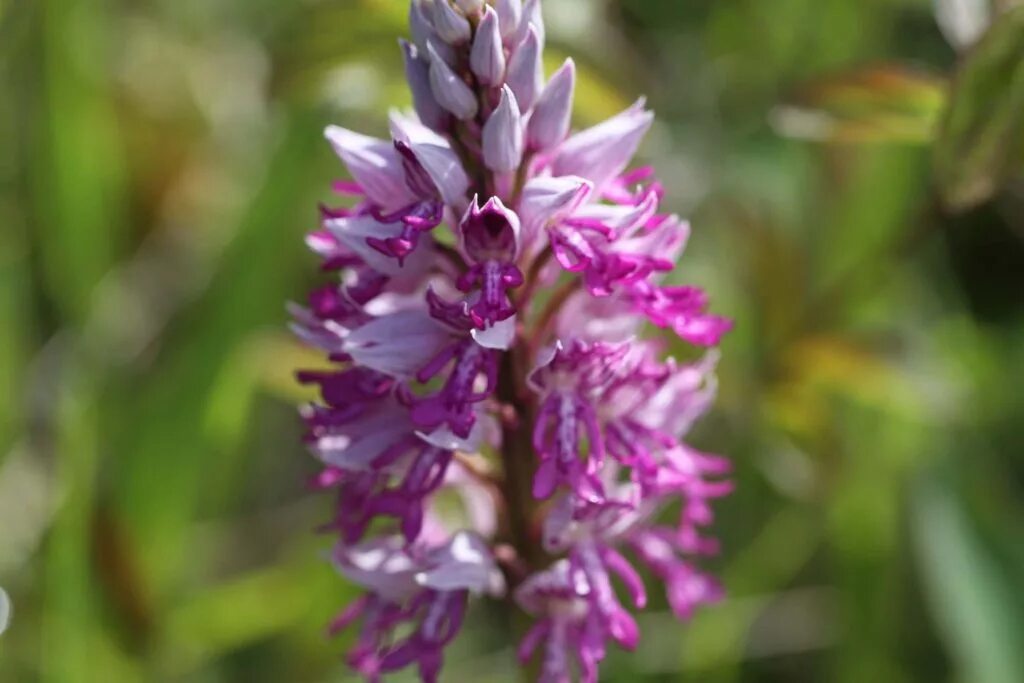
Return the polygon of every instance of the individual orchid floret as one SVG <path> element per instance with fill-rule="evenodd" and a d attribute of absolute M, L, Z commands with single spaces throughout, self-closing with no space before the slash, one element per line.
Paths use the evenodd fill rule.
<path fill-rule="evenodd" d="M 467 310 L 476 329 L 486 329 L 515 315 L 516 310 L 509 297 L 509 291 L 523 284 L 523 275 L 515 264 L 519 249 L 520 226 L 518 217 L 504 206 L 496 196 L 480 207 L 476 198 L 461 223 L 460 234 L 464 251 L 473 265 L 456 282 L 462 292 L 477 291 L 477 298 Z"/>
<path fill-rule="evenodd" d="M 541 461 L 532 484 L 535 497 L 544 499 L 551 496 L 559 485 L 567 486 L 582 499 L 598 502 L 604 499 L 604 488 L 598 475 L 605 456 L 604 442 L 593 399 L 613 377 L 614 368 L 624 361 L 629 352 L 628 345 L 593 344 L 577 341 L 565 346 L 559 344 L 549 351 L 530 376 L 530 385 L 542 398 L 533 433 L 533 444 Z"/>
<path fill-rule="evenodd" d="M 369 591 L 367 597 L 358 600 L 341 614 L 331 626 L 334 631 L 342 630 L 358 619 L 363 621 L 362 632 L 348 658 L 351 666 L 371 680 L 416 663 L 423 681 L 436 681 L 443 661 L 443 650 L 457 634 L 462 624 L 469 594 L 491 593 L 500 595 L 505 586 L 485 542 L 469 533 L 460 532 L 442 547 L 407 546 L 398 538 L 388 538 L 352 546 L 339 545 L 334 560 L 340 572 Z M 411 625 L 411 633 L 397 640 L 393 634 L 404 625 Z"/>
<path fill-rule="evenodd" d="M 463 250 L 475 264 L 493 260 L 514 263 L 518 255 L 521 228 L 518 216 L 504 205 L 498 197 L 492 197 L 481 207 L 479 203 L 479 197 L 475 197 L 459 227 Z"/>
<path fill-rule="evenodd" d="M 350 176 L 331 185 L 341 204 L 320 206 L 320 224 L 306 239 L 325 279 L 302 304 L 288 305 L 297 338 L 323 355 L 327 366 L 298 373 L 298 380 L 316 395 L 301 410 L 305 444 L 320 467 L 309 488 L 335 495 L 332 513 L 320 530 L 334 536 L 333 564 L 364 593 L 339 615 L 330 630 L 357 629 L 345 661 L 370 683 L 411 667 L 424 682 L 438 681 L 447 648 L 459 634 L 472 599 L 493 599 L 534 619 L 520 643 L 519 657 L 542 683 L 596 683 L 609 646 L 632 650 L 641 639 L 636 613 L 649 602 L 640 569 L 659 580 L 672 611 L 682 619 L 722 595 L 722 588 L 699 568 L 703 558 L 720 550 L 712 529 L 715 502 L 732 490 L 730 462 L 690 443 L 691 426 L 709 410 L 715 395 L 716 349 L 691 364 L 667 358 L 668 344 L 650 334 L 662 328 L 695 347 L 715 347 L 732 323 L 711 313 L 703 289 L 665 281 L 684 251 L 690 228 L 686 222 L 660 208 L 666 193 L 651 167 L 627 168 L 654 118 L 641 100 L 623 113 L 581 132 L 570 132 L 577 67 L 570 58 L 544 83 L 541 0 L 409 0 L 410 41 L 400 41 L 415 115 L 393 111 L 389 118 L 390 139 L 376 139 L 333 125 L 325 133 Z"/>
<path fill-rule="evenodd" d="M 498 361 L 495 350 L 484 348 L 471 338 L 456 343 L 444 349 L 419 371 L 415 379 L 422 383 L 427 383 L 447 370 L 447 378 L 438 392 L 409 400 L 412 420 L 421 430 L 430 431 L 444 426 L 460 437 L 468 437 L 476 421 L 475 405 L 489 398 L 497 387 Z"/>
<path fill-rule="evenodd" d="M 534 573 L 516 589 L 515 598 L 518 605 L 538 620 L 522 640 L 518 650 L 518 659 L 525 665 L 541 650 L 538 683 L 564 683 L 578 680 L 582 683 L 598 683 L 598 665 L 606 657 L 606 642 L 611 636 L 605 623 L 592 611 L 587 597 L 590 592 L 590 586 L 584 577 L 575 572 L 569 560 L 563 558 L 543 572 Z"/>

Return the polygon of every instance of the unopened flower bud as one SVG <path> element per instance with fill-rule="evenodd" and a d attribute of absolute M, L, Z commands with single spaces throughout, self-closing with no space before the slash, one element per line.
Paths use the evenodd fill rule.
<path fill-rule="evenodd" d="M 494 171 L 507 173 L 516 170 L 522 161 L 524 140 L 522 118 L 516 96 L 507 85 L 502 88 L 501 99 L 498 106 L 485 124 L 482 135 L 484 161 L 488 168 Z"/>
<path fill-rule="evenodd" d="M 421 122 L 432 129 L 440 130 L 444 127 L 449 115 L 438 103 L 432 91 L 429 74 L 430 70 L 429 62 L 420 56 L 417 46 L 400 39 L 405 65 L 405 72 L 412 96 L 414 108 Z"/>
<path fill-rule="evenodd" d="M 512 41 L 518 33 L 523 13 L 522 0 L 496 0 L 495 5 L 495 10 L 498 16 L 501 35 L 506 42 Z"/>
<path fill-rule="evenodd" d="M 428 14 L 429 8 L 424 6 L 424 0 L 411 0 L 409 10 L 409 27 L 412 41 L 422 53 L 426 52 L 428 42 L 434 31 Z"/>
<path fill-rule="evenodd" d="M 525 38 L 517 47 L 509 63 L 507 78 L 507 82 L 514 92 L 523 112 L 528 111 L 532 106 L 543 84 L 543 78 L 540 41 L 535 28 L 531 26 Z"/>
<path fill-rule="evenodd" d="M 468 41 L 471 35 L 471 28 L 468 20 L 453 7 L 448 0 L 435 0 L 432 13 L 435 31 L 441 39 L 450 44 L 457 45 Z"/>
<path fill-rule="evenodd" d="M 461 120 L 473 119 L 478 110 L 478 105 L 476 97 L 470 88 L 448 65 L 440 55 L 432 41 L 427 47 L 430 60 L 429 79 L 435 97 L 438 103 Z"/>
<path fill-rule="evenodd" d="M 501 83 L 505 70 L 506 62 L 500 33 L 498 16 L 494 9 L 487 7 L 478 28 L 470 54 L 470 66 L 477 78 L 485 85 L 495 85 Z"/>
<path fill-rule="evenodd" d="M 575 66 L 571 57 L 551 78 L 537 102 L 528 127 L 527 140 L 528 147 L 533 150 L 544 151 L 553 148 L 562 142 L 569 132 L 575 83 Z"/>
<path fill-rule="evenodd" d="M 525 38 L 530 27 L 537 33 L 538 41 L 541 51 L 543 51 L 545 42 L 545 27 L 542 16 L 540 4 L 540 0 L 524 0 L 522 8 L 522 16 L 514 41 L 515 43 L 519 43 Z"/>

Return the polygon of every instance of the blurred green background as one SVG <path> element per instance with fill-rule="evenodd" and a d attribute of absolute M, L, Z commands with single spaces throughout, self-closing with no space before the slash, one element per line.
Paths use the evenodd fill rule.
<path fill-rule="evenodd" d="M 692 218 L 696 231 L 678 277 L 708 287 L 718 311 L 738 320 L 723 349 L 720 402 L 694 438 L 697 445 L 735 458 L 738 492 L 718 506 L 724 553 L 712 563 L 730 591 L 727 600 L 680 627 L 658 603 L 642 617 L 643 641 L 638 655 L 610 657 L 606 681 L 1022 683 L 1024 668 L 1024 8 L 981 0 L 546 0 L 551 66 L 572 52 L 581 68 L 577 123 L 594 123 L 645 92 L 660 117 L 642 152 L 666 180 L 670 207 Z M 340 659 L 345 643 L 324 638 L 325 623 L 353 594 L 322 559 L 329 542 L 311 530 L 330 513 L 330 497 L 306 495 L 302 483 L 316 466 L 300 446 L 292 368 L 314 362 L 286 333 L 284 307 L 320 279 L 302 240 L 340 167 L 320 133 L 331 122 L 382 135 L 387 107 L 407 105 L 395 38 L 404 32 L 405 0 L 0 0 L 0 581 L 15 602 L 11 628 L 0 640 L 0 682 L 311 682 L 349 680 Z M 446 681 L 511 681 L 510 645 L 493 610 L 482 607 L 449 659 Z"/>

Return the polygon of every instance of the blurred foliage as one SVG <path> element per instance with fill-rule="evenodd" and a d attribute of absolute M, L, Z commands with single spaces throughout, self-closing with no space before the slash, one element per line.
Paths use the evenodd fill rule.
<path fill-rule="evenodd" d="M 739 0 L 683 3 L 666 0 L 547 0 L 552 67 L 571 52 L 580 66 L 578 122 L 595 122 L 645 93 L 660 116 L 643 154 L 661 170 L 674 209 L 692 217 L 696 232 L 678 277 L 704 285 L 738 326 L 724 347 L 720 405 L 698 430 L 697 444 L 735 458 L 738 492 L 719 506 L 723 554 L 713 562 L 729 589 L 729 599 L 681 627 L 657 603 L 640 621 L 645 635 L 638 655 L 612 655 L 607 681 L 833 681 L 1018 683 L 1024 679 L 1024 164 L 1024 9 L 1011 0 Z M 291 368 L 316 362 L 285 333 L 284 301 L 300 298 L 319 276 L 301 241 L 331 180 L 342 171 L 319 133 L 330 122 L 382 134 L 386 108 L 407 105 L 396 38 L 405 30 L 403 0 L 5 0 L 0 3 L 0 578 L 15 604 L 11 628 L 0 640 L 0 682 L 342 681 L 341 643 L 324 638 L 324 624 L 353 594 L 322 559 L 328 541 L 312 531 L 329 514 L 329 500 L 305 494 L 304 479 L 314 468 L 300 446 L 294 406 L 308 396 L 290 381 Z M 509 681 L 511 646 L 500 613 L 483 605 L 451 656 L 447 680 Z"/>
<path fill-rule="evenodd" d="M 954 209 L 974 205 L 990 199 L 1000 188 L 1008 175 L 1019 171 L 1024 154 L 1024 17 L 1024 7 L 1019 7 L 1003 15 L 960 67 L 956 77 L 952 102 L 948 109 L 942 134 L 936 145 L 936 172 L 944 200 Z"/>

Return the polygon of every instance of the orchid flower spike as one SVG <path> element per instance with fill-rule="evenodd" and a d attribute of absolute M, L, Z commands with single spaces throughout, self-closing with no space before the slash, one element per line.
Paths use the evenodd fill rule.
<path fill-rule="evenodd" d="M 628 169 L 654 117 L 641 101 L 609 120 L 574 134 L 570 128 L 577 68 L 570 58 L 545 82 L 542 64 L 545 33 L 540 0 L 409 0 L 410 40 L 400 42 L 415 114 L 392 113 L 389 139 L 378 139 L 330 125 L 325 134 L 349 176 L 333 185 L 347 200 L 322 209 L 321 225 L 306 238 L 330 278 L 301 305 L 291 305 L 296 336 L 323 353 L 330 366 L 298 373 L 299 382 L 317 388 L 319 399 L 302 408 L 306 446 L 322 467 L 310 486 L 335 493 L 337 502 L 324 528 L 335 536 L 331 560 L 339 573 L 364 592 L 333 621 L 331 631 L 357 630 L 346 663 L 370 682 L 409 667 L 425 682 L 438 681 L 447 648 L 458 636 L 471 601 L 491 598 L 532 618 L 518 653 L 542 683 L 595 682 L 609 643 L 632 650 L 642 637 L 634 614 L 649 602 L 642 575 L 656 577 L 674 614 L 683 620 L 722 595 L 722 586 L 700 570 L 702 556 L 718 551 L 710 534 L 714 501 L 731 491 L 729 461 L 688 444 L 689 428 L 713 405 L 718 343 L 732 323 L 708 312 L 708 296 L 699 288 L 663 282 L 685 249 L 690 224 L 659 209 L 664 191 L 649 168 Z M 659 328 L 708 351 L 689 365 L 670 358 L 644 327 Z M 0 591 L 0 631 L 6 619 L 6 599 Z M 664 509 L 677 510 L 678 520 L 665 522 Z"/>

